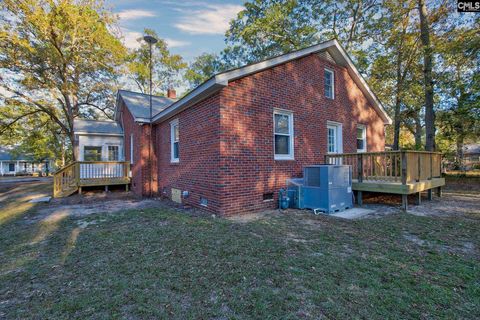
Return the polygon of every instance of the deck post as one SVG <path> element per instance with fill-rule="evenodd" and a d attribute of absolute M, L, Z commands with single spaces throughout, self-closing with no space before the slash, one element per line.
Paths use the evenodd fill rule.
<path fill-rule="evenodd" d="M 407 158 L 406 153 L 405 151 L 401 151 L 401 180 L 403 185 L 406 185 L 407 181 Z"/>
<path fill-rule="evenodd" d="M 407 211 L 408 209 L 408 195 L 406 194 L 402 194 L 402 209 L 403 211 Z"/>
<path fill-rule="evenodd" d="M 125 191 L 128 192 L 129 192 L 129 186 L 127 183 L 125 186 Z"/>
<path fill-rule="evenodd" d="M 433 178 L 433 155 L 434 154 L 430 153 L 430 173 L 429 180 L 432 180 Z"/>
<path fill-rule="evenodd" d="M 416 193 L 415 198 L 416 205 L 420 205 L 421 203 L 421 192 L 417 192 L 419 193 Z"/>
<path fill-rule="evenodd" d="M 363 157 L 362 153 L 360 153 L 358 154 L 357 163 L 357 179 L 359 183 L 363 182 Z"/>
<path fill-rule="evenodd" d="M 417 162 L 418 167 L 417 174 L 418 175 L 416 180 L 418 183 L 421 179 L 421 155 L 419 154 L 417 154 L 418 164 Z"/>
<path fill-rule="evenodd" d="M 437 195 L 438 197 L 442 197 L 442 187 L 438 187 L 437 190 Z"/>
<path fill-rule="evenodd" d="M 360 206 L 364 205 L 363 204 L 363 200 L 362 195 L 363 197 L 362 191 L 357 191 L 357 204 Z"/>
<path fill-rule="evenodd" d="M 106 193 L 110 190 L 108 190 L 108 185 L 105 185 L 105 191 Z"/>
<path fill-rule="evenodd" d="M 82 188 L 80 185 L 78 188 L 78 194 L 81 195 L 82 193 Z"/>
<path fill-rule="evenodd" d="M 433 191 L 432 189 L 428 189 L 427 192 L 427 198 L 430 202 L 433 198 L 433 194 L 432 190 Z"/>

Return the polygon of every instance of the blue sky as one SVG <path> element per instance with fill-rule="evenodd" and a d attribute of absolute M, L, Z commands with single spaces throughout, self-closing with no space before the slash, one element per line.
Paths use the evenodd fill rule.
<path fill-rule="evenodd" d="M 225 47 L 224 34 L 228 27 L 228 23 L 243 7 L 243 0 L 214 1 L 150 0 L 149 1 L 107 0 L 107 3 L 119 17 L 119 24 L 125 43 L 129 48 L 137 45 L 136 39 L 141 36 L 144 28 L 154 29 L 160 37 L 166 40 L 172 52 L 180 54 L 189 62 L 195 57 L 205 52 L 219 52 Z"/>

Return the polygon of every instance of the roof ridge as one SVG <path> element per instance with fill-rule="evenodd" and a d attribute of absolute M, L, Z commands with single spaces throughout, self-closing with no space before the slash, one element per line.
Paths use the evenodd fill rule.
<path fill-rule="evenodd" d="M 150 94 L 146 94 L 146 93 L 139 92 L 123 89 L 118 89 L 118 92 L 121 92 L 122 91 L 136 94 L 146 96 L 150 96 Z M 168 96 L 157 95 L 153 95 L 152 93 L 152 97 L 164 98 L 172 100 L 173 99 L 166 97 Z"/>
<path fill-rule="evenodd" d="M 101 122 L 112 122 L 117 123 L 117 121 L 115 120 L 102 120 L 90 119 L 76 118 L 78 119 L 74 119 L 74 121 L 77 120 L 86 121 L 90 121 L 94 122 L 92 121 Z"/>

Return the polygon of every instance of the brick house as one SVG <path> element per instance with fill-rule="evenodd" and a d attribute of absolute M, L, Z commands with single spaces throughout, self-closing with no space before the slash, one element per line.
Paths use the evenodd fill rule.
<path fill-rule="evenodd" d="M 115 118 L 123 128 L 125 159 L 132 162 L 132 191 L 140 195 L 158 195 L 219 214 L 226 215 L 277 207 L 277 193 L 285 184 L 287 178 L 302 176 L 302 166 L 323 163 L 326 153 L 349 153 L 385 150 L 384 126 L 392 122 L 337 40 L 331 40 L 311 47 L 215 75 L 180 99 L 176 99 L 173 90 L 165 97 L 153 97 L 153 119 L 149 119 L 149 96 L 125 91 L 118 92 Z"/>

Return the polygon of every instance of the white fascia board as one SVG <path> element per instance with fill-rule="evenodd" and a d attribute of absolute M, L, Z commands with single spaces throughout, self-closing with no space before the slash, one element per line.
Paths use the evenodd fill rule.
<path fill-rule="evenodd" d="M 380 115 L 385 124 L 391 125 L 393 123 L 391 118 L 389 117 L 381 103 L 372 91 L 349 57 L 347 53 L 343 49 L 337 40 L 333 40 L 335 45 L 335 49 L 340 53 L 341 57 L 345 64 L 350 75 L 354 81 L 365 95 L 369 101 Z M 334 60 L 337 55 L 334 54 Z"/>
<path fill-rule="evenodd" d="M 277 57 L 249 65 L 220 74 L 217 77 L 222 81 L 228 82 L 248 75 L 254 73 L 262 71 L 287 62 L 298 59 L 316 52 L 324 50 L 331 46 L 335 44 L 333 39 L 320 44 L 297 51 L 279 56 Z"/>
<path fill-rule="evenodd" d="M 157 122 L 170 117 L 196 103 L 206 98 L 215 92 L 228 85 L 229 82 L 273 67 L 314 53 L 328 49 L 333 55 L 335 60 L 341 65 L 346 67 L 355 82 L 366 96 L 369 101 L 380 115 L 385 124 L 391 124 L 392 120 L 385 111 L 380 102 L 373 93 L 350 59 L 337 40 L 330 40 L 320 44 L 270 59 L 221 73 L 213 77 L 167 108 L 153 117 L 153 122 Z"/>
<path fill-rule="evenodd" d="M 153 118 L 153 123 L 163 120 L 172 116 L 194 104 L 208 97 L 212 94 L 218 91 L 222 88 L 228 85 L 228 82 L 224 82 L 223 80 L 219 80 L 217 75 L 204 83 L 179 100 L 174 103 L 164 110 L 157 114 Z"/>
<path fill-rule="evenodd" d="M 82 135 L 93 136 L 91 135 L 98 136 L 118 136 L 123 137 L 124 134 L 122 132 L 121 134 L 117 133 L 95 133 L 89 132 L 77 131 L 73 133 L 77 135 Z"/>

